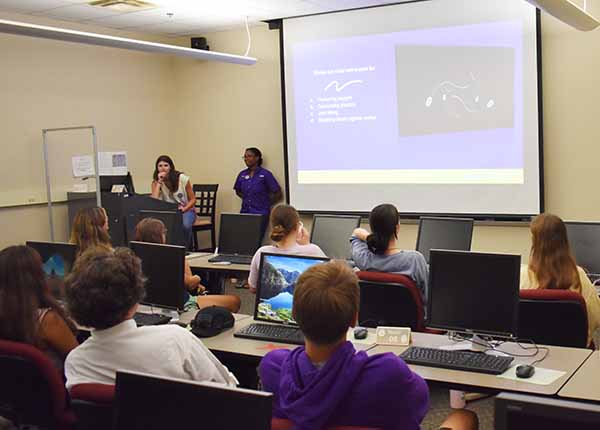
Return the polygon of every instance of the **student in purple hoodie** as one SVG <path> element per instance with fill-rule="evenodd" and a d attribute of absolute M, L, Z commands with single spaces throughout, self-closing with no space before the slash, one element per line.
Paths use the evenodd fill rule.
<path fill-rule="evenodd" d="M 290 351 L 285 349 L 272 351 L 265 356 L 260 365 L 259 372 L 263 388 L 267 391 L 274 393 L 273 416 L 291 420 L 298 430 L 317 430 L 336 425 L 362 426 L 387 430 L 417 430 L 429 407 L 429 394 L 427 385 L 421 377 L 411 371 L 402 359 L 391 353 L 380 354 L 369 356 L 365 351 L 357 352 L 352 343 L 346 340 L 347 329 L 357 323 L 359 303 L 359 289 L 357 277 L 344 262 L 334 261 L 311 267 L 301 275 L 297 282 L 294 295 L 293 316 L 305 336 L 305 346 Z M 441 427 L 450 429 L 477 429 L 477 416 L 468 411 L 458 411 L 450 416 Z"/>

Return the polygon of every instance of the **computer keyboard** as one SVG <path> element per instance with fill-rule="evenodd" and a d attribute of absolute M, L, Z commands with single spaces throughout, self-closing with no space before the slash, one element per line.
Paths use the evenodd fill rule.
<path fill-rule="evenodd" d="M 219 254 L 207 260 L 210 262 L 216 263 L 217 262 L 229 262 L 233 264 L 247 264 L 247 265 L 251 264 L 252 256 L 241 255 Z"/>
<path fill-rule="evenodd" d="M 172 318 L 169 316 L 159 314 L 135 313 L 133 318 L 138 326 L 161 325 L 166 324 L 170 322 Z"/>
<path fill-rule="evenodd" d="M 301 332 L 298 328 L 280 325 L 253 323 L 233 334 L 236 337 L 278 342 L 300 345 L 304 345 L 304 338 Z"/>
<path fill-rule="evenodd" d="M 484 353 L 465 351 L 458 351 L 421 347 L 410 347 L 399 356 L 407 363 L 427 366 L 492 374 L 499 374 L 504 373 L 509 367 L 514 358 L 489 355 Z"/>

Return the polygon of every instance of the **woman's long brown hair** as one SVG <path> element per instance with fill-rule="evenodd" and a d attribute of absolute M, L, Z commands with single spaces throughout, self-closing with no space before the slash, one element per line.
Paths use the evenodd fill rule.
<path fill-rule="evenodd" d="M 559 217 L 551 214 L 541 214 L 534 218 L 530 226 L 532 237 L 532 244 L 529 262 L 529 268 L 536 278 L 540 289 L 572 289 L 581 292 L 581 284 L 576 262 L 571 252 L 565 225 Z"/>
<path fill-rule="evenodd" d="M 51 295 L 47 286 L 40 256 L 35 250 L 24 245 L 7 247 L 0 252 L 0 338 L 29 344 L 39 347 L 44 347 L 40 337 L 39 310 L 49 308 L 61 316 L 72 331 L 76 334 L 76 328 L 63 309 Z"/>
<path fill-rule="evenodd" d="M 77 213 L 74 219 L 70 239 L 70 243 L 77 245 L 77 254 L 79 255 L 89 248 L 95 247 L 99 247 L 107 249 L 111 249 L 110 235 L 104 229 L 104 225 L 106 221 L 107 217 L 105 209 L 98 207 L 80 209 Z"/>

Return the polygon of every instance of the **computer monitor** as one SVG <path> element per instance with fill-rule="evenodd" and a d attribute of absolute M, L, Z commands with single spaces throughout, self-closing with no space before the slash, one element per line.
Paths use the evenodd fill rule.
<path fill-rule="evenodd" d="M 254 318 L 258 320 L 288 324 L 296 324 L 292 317 L 293 295 L 298 277 L 307 269 L 317 264 L 329 261 L 328 258 L 266 253 L 261 253 L 261 259 L 259 269 L 259 278 L 257 287 Z"/>
<path fill-rule="evenodd" d="M 441 249 L 465 251 L 469 251 L 471 247 L 474 219 L 461 218 L 421 217 L 420 220 L 416 246 L 416 250 L 424 256 L 426 261 L 429 262 L 430 249 Z"/>
<path fill-rule="evenodd" d="M 77 249 L 76 245 L 67 243 L 53 242 L 27 241 L 26 245 L 36 250 L 41 256 L 44 271 L 49 278 L 64 278 L 71 270 L 76 258 Z"/>
<path fill-rule="evenodd" d="M 228 387 L 210 382 L 195 382 L 187 380 L 162 377 L 140 373 L 118 371 L 116 377 L 114 430 L 160 430 L 184 428 L 220 429 L 270 430 L 271 426 L 273 393 Z"/>
<path fill-rule="evenodd" d="M 135 194 L 135 191 L 132 176 L 130 172 L 128 172 L 127 175 L 107 175 L 99 177 L 100 181 L 100 186 L 101 192 L 111 192 L 113 185 L 124 185 L 127 193 L 130 194 Z"/>
<path fill-rule="evenodd" d="M 600 426 L 600 405 L 566 400 L 512 393 L 501 393 L 495 399 L 495 408 L 494 429 L 499 430 L 529 430 L 533 429 L 556 430 L 574 429 L 581 430 L 597 430 Z"/>
<path fill-rule="evenodd" d="M 596 274 L 600 274 L 600 223 L 588 222 L 566 222 L 565 224 L 571 249 L 574 254 L 577 264 L 583 268 L 589 273 Z"/>
<path fill-rule="evenodd" d="M 262 241 L 261 226 L 263 219 L 263 215 L 248 214 L 222 213 L 220 219 L 219 242 L 219 254 L 226 254 L 253 255 L 260 246 Z"/>
<path fill-rule="evenodd" d="M 520 255 L 498 254 L 460 251 L 430 250 L 430 271 L 427 308 L 427 327 L 467 333 L 495 335 L 508 337 L 517 334 L 520 273 Z"/>
<path fill-rule="evenodd" d="M 184 273 L 185 247 L 141 242 L 131 241 L 130 246 L 133 251 L 141 260 L 143 273 L 147 280 L 145 285 L 146 293 L 145 297 L 142 302 L 148 304 L 166 308 L 174 308 L 181 311 L 183 310 L 187 295 L 184 284 Z"/>
<path fill-rule="evenodd" d="M 186 242 L 183 230 L 182 212 L 176 211 L 140 210 L 138 222 L 146 218 L 153 218 L 158 219 L 163 222 L 167 231 L 166 243 L 172 245 L 181 246 L 185 246 Z"/>
<path fill-rule="evenodd" d="M 360 224 L 360 216 L 329 215 L 315 214 L 313 218 L 310 240 L 311 243 L 318 245 L 325 254 L 331 258 L 351 260 L 351 246 L 349 240 L 353 232 Z"/>

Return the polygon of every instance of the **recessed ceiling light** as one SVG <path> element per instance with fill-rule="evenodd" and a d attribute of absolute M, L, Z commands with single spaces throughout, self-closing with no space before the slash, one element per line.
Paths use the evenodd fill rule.
<path fill-rule="evenodd" d="M 157 6 L 149 2 L 144 1 L 140 0 L 97 0 L 87 3 L 92 6 L 105 8 L 122 12 L 132 12 L 156 8 Z"/>

